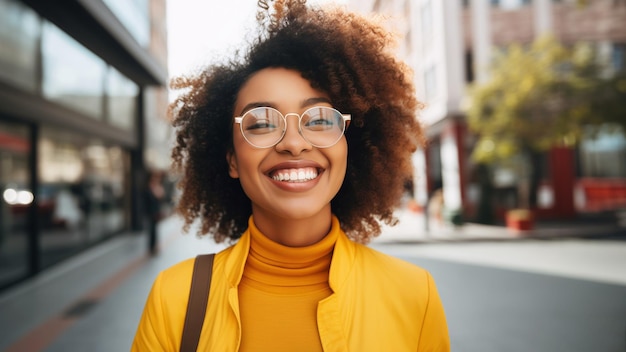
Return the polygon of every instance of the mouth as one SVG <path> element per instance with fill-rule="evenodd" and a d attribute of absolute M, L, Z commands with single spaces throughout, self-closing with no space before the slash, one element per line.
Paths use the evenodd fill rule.
<path fill-rule="evenodd" d="M 298 183 L 310 181 L 318 177 L 321 171 L 316 168 L 312 167 L 305 167 L 301 168 L 296 168 L 280 169 L 274 170 L 269 173 L 269 177 L 276 181 L 283 182 Z"/>

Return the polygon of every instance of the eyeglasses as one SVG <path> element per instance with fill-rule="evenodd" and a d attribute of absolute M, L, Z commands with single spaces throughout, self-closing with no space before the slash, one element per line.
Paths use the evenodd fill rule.
<path fill-rule="evenodd" d="M 294 113 L 282 114 L 276 109 L 269 107 L 258 107 L 245 112 L 242 116 L 234 118 L 234 122 L 240 125 L 241 132 L 246 141 L 253 146 L 259 148 L 269 148 L 274 146 L 282 140 L 286 132 L 287 122 L 286 116 L 293 115 L 298 117 L 300 135 L 310 144 L 319 148 L 327 148 L 336 144 L 343 135 L 351 119 L 350 114 L 343 114 L 332 107 L 311 107 L 300 115 Z"/>

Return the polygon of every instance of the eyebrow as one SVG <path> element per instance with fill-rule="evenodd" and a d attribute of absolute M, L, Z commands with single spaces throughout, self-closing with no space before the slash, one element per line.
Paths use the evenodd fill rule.
<path fill-rule="evenodd" d="M 300 106 L 302 108 L 307 107 L 321 103 L 327 103 L 332 105 L 330 99 L 323 97 L 315 97 L 309 98 L 301 101 Z M 270 107 L 277 109 L 275 103 L 269 102 L 259 101 L 261 102 L 253 102 L 246 105 L 242 110 L 239 116 L 241 116 L 249 110 L 259 107 Z"/>

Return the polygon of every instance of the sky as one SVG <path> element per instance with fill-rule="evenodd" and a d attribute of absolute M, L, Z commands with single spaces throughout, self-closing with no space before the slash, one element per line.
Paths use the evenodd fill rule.
<path fill-rule="evenodd" d="M 192 71 L 196 67 L 230 56 L 236 48 L 244 43 L 245 36 L 251 29 L 255 28 L 255 16 L 257 8 L 257 0 L 234 0 L 222 1 L 200 0 L 167 0 L 167 11 L 169 63 L 168 67 L 170 76 L 174 76 Z M 322 3 L 333 2 L 337 4 L 346 4 L 348 0 L 307 0 L 311 3 Z"/>

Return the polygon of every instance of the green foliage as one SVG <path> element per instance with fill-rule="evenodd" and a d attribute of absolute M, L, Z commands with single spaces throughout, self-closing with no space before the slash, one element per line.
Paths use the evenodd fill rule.
<path fill-rule="evenodd" d="M 469 92 L 470 103 L 467 112 L 469 127 L 480 136 L 472 155 L 476 161 L 489 163 L 509 157 L 521 151 L 533 150 L 542 151 L 557 145 L 572 145 L 577 144 L 587 127 L 611 123 L 626 126 L 626 79 L 625 75 L 607 75 L 606 67 L 601 65 L 592 47 L 584 43 L 569 47 L 560 44 L 554 38 L 547 36 L 538 39 L 527 47 L 518 44 L 514 44 L 496 53 L 487 81 L 471 86 Z"/>

